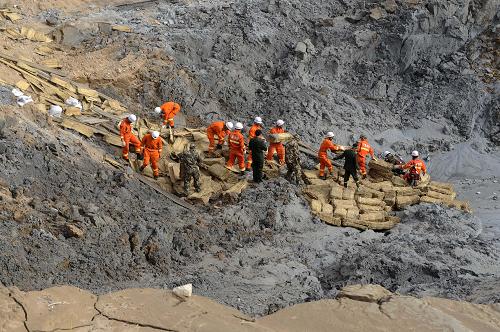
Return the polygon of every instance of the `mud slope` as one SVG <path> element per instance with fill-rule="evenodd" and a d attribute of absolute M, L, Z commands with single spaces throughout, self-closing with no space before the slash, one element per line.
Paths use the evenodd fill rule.
<path fill-rule="evenodd" d="M 481 237 L 481 224 L 473 216 L 435 206 L 424 206 L 406 211 L 401 226 L 387 233 L 361 232 L 353 229 L 331 227 L 312 217 L 306 203 L 299 195 L 296 188 L 284 180 L 276 180 L 246 191 L 238 203 L 192 213 L 181 209 L 141 184 L 130 174 L 115 171 L 102 161 L 104 151 L 96 145 L 48 123 L 36 113 L 11 109 L 1 141 L 2 191 L 0 232 L 2 247 L 0 281 L 6 285 L 15 285 L 26 290 L 44 288 L 52 285 L 69 284 L 99 292 L 135 286 L 170 287 L 181 283 L 192 282 L 200 293 L 252 314 L 264 314 L 295 303 L 335 296 L 340 287 L 353 283 L 378 283 L 393 291 L 418 295 L 436 295 L 487 303 L 497 300 L 498 293 L 490 291 L 498 286 L 500 253 L 494 242 Z M 67 237 L 66 224 L 73 224 L 86 232 L 82 238 Z"/>

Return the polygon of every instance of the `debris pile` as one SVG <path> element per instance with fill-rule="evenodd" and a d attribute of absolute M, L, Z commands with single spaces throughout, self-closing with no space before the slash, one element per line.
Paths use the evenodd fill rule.
<path fill-rule="evenodd" d="M 304 171 L 309 184 L 303 191 L 311 206 L 311 210 L 325 223 L 336 226 L 352 227 L 360 229 L 386 230 L 391 228 L 401 221 L 398 217 L 391 215 L 391 211 L 401 210 L 409 206 L 421 203 L 434 203 L 448 206 L 470 212 L 470 208 L 467 202 L 457 200 L 452 184 L 432 181 L 428 175 L 422 178 L 418 186 L 410 187 L 406 181 L 392 173 L 392 165 L 380 160 L 370 162 L 370 168 L 369 177 L 361 181 L 360 187 L 356 188 L 354 183 L 350 183 L 346 189 L 341 184 L 339 174 L 334 174 L 332 179 L 325 181 L 319 179 L 316 171 Z"/>

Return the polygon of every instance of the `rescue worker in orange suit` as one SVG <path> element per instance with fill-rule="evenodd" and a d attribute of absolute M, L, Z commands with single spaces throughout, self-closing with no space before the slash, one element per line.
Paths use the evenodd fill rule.
<path fill-rule="evenodd" d="M 142 140 L 143 150 L 144 157 L 143 164 L 140 168 L 141 172 L 148 166 L 151 161 L 152 168 L 154 177 L 156 180 L 159 176 L 159 162 L 163 146 L 163 142 L 158 131 L 154 131 L 145 135 Z"/>
<path fill-rule="evenodd" d="M 324 180 L 326 180 L 325 167 L 329 167 L 328 168 L 330 175 L 333 175 L 333 167 L 331 162 L 328 157 L 327 153 L 329 150 L 335 153 L 340 151 L 340 147 L 333 143 L 334 133 L 332 132 L 328 132 L 319 149 L 318 156 L 320 164 L 319 177 Z"/>
<path fill-rule="evenodd" d="M 250 128 L 248 135 L 248 139 L 247 144 L 249 144 L 250 140 L 255 137 L 256 137 L 256 131 L 258 130 L 262 130 L 263 126 L 263 122 L 261 117 L 256 117 L 253 124 Z M 246 169 L 250 171 L 252 164 L 252 154 L 251 150 L 249 150 L 247 156 L 247 160 Z"/>
<path fill-rule="evenodd" d="M 426 166 L 423 160 L 419 159 L 419 151 L 413 151 L 411 155 L 412 155 L 412 160 L 405 164 L 401 166 L 401 168 L 408 171 L 403 177 L 409 184 L 414 185 L 416 184 L 416 181 L 420 180 L 421 175 L 425 175 L 427 171 Z"/>
<path fill-rule="evenodd" d="M 276 142 L 274 143 L 270 143 L 266 159 L 267 161 L 271 161 L 273 158 L 275 152 L 277 153 L 279 160 L 280 165 L 284 165 L 285 163 L 285 148 L 282 142 Z M 275 126 L 269 132 L 270 135 L 285 133 L 285 131 L 283 127 L 284 125 L 284 121 L 282 120 L 277 120 Z"/>
<path fill-rule="evenodd" d="M 369 154 L 373 160 L 377 160 L 374 155 L 374 151 L 373 149 L 368 142 L 367 138 L 364 134 L 360 136 L 360 140 L 358 143 L 357 154 L 357 158 L 360 171 L 361 174 L 363 179 L 366 178 L 367 174 L 366 165 L 366 156 Z"/>
<path fill-rule="evenodd" d="M 222 149 L 222 145 L 224 144 L 224 138 L 230 134 L 230 132 L 233 128 L 232 122 L 216 121 L 211 124 L 207 129 L 207 135 L 209 142 L 209 146 L 208 153 L 213 154 L 216 148 L 218 150 Z M 217 145 L 215 143 L 215 136 L 219 137 Z"/>
<path fill-rule="evenodd" d="M 231 170 L 233 166 L 236 159 L 237 159 L 239 168 L 241 172 L 245 172 L 245 162 L 244 158 L 245 146 L 245 141 L 241 131 L 243 129 L 243 125 L 239 122 L 235 124 L 233 132 L 229 136 L 229 144 L 230 150 L 229 159 L 225 167 Z"/>
<path fill-rule="evenodd" d="M 134 114 L 130 114 L 129 116 L 125 118 L 120 121 L 120 130 L 121 142 L 123 147 L 122 154 L 123 159 L 129 161 L 129 146 L 131 143 L 134 147 L 139 159 L 141 155 L 141 143 L 137 137 L 132 133 L 132 124 L 138 119 Z"/>
<path fill-rule="evenodd" d="M 178 103 L 171 101 L 165 103 L 161 106 L 154 109 L 156 113 L 161 113 L 163 120 L 162 124 L 162 128 L 166 128 L 168 125 L 170 128 L 174 128 L 175 124 L 174 119 L 181 109 L 181 107 Z"/>

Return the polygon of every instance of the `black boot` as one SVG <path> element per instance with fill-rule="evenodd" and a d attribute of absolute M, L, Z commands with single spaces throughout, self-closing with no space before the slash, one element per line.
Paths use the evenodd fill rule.
<path fill-rule="evenodd" d="M 140 172 L 144 172 L 142 171 L 146 168 L 145 167 L 143 164 L 140 168 Z"/>
<path fill-rule="evenodd" d="M 344 182 L 344 188 L 347 188 L 348 186 L 347 182 Z"/>
<path fill-rule="evenodd" d="M 326 175 L 323 175 L 319 177 L 321 178 L 319 179 L 326 180 Z"/>

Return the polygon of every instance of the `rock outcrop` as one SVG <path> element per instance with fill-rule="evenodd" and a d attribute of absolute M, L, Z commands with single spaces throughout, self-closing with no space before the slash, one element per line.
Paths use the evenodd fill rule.
<path fill-rule="evenodd" d="M 205 297 L 195 296 L 187 299 L 179 298 L 169 290 L 155 289 L 128 289 L 100 296 L 69 286 L 56 287 L 40 291 L 22 292 L 14 288 L 0 288 L 0 331 L 76 331 L 80 332 L 101 331 L 219 331 L 268 331 L 331 331 L 332 326 L 343 331 L 391 331 L 414 330 L 437 331 L 449 330 L 458 331 L 500 331 L 500 309 L 498 305 L 481 305 L 429 297 L 420 299 L 412 297 L 396 295 L 377 285 L 355 285 L 346 287 L 341 291 L 339 298 L 301 304 L 281 310 L 271 315 L 255 319 L 246 316 L 237 310 L 217 303 Z"/>

